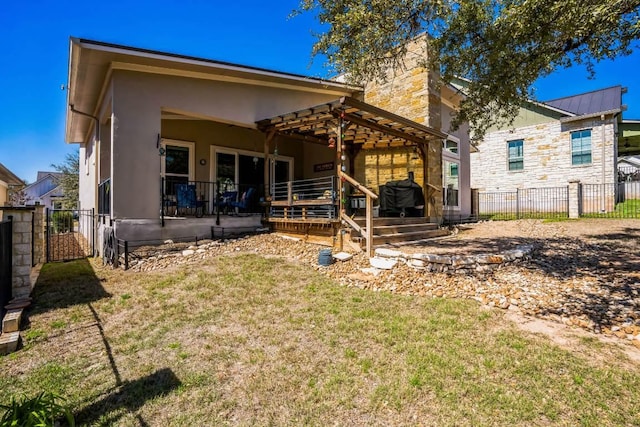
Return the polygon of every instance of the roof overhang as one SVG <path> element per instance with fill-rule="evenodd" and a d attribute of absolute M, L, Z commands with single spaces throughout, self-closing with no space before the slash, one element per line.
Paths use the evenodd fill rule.
<path fill-rule="evenodd" d="M 401 146 L 423 144 L 436 140 L 441 141 L 447 138 L 447 134 L 366 103 L 350 97 L 342 97 L 337 100 L 312 107 L 262 120 L 256 122 L 259 129 L 267 133 L 275 133 L 313 142 L 327 143 L 330 137 L 337 137 L 339 132 L 343 135 L 342 142 L 360 145 L 364 148 Z"/>
<path fill-rule="evenodd" d="M 155 51 L 77 38 L 70 38 L 67 105 L 74 105 L 75 109 L 93 116 L 98 116 L 101 105 L 114 71 L 122 70 L 246 84 L 258 86 L 266 86 L 333 95 L 337 97 L 362 91 L 361 87 L 323 79 L 212 60 Z M 68 143 L 88 140 L 94 121 L 89 117 L 73 113 L 67 108 L 65 139 Z"/>
<path fill-rule="evenodd" d="M 596 118 L 604 116 L 614 115 L 621 112 L 621 109 L 615 109 L 583 115 L 579 115 L 571 117 L 560 118 L 560 122 L 563 123 L 578 121 L 586 119 Z"/>

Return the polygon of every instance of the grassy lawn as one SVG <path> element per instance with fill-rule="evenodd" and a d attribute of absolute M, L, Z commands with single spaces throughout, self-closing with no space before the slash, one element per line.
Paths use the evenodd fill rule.
<path fill-rule="evenodd" d="M 602 342 L 585 338 L 572 353 L 556 346 L 541 336 L 521 332 L 503 318 L 503 312 L 486 310 L 472 301 L 408 297 L 341 287 L 309 268 L 274 258 L 240 255 L 220 258 L 199 266 L 144 274 L 103 269 L 96 260 L 46 265 L 42 271 L 24 332 L 24 349 L 0 359 L 0 403 L 6 403 L 12 393 L 34 394 L 45 389 L 65 396 L 81 425 L 528 425 L 640 425 L 640 373 L 622 353 L 609 360 L 592 356 L 601 352 Z"/>

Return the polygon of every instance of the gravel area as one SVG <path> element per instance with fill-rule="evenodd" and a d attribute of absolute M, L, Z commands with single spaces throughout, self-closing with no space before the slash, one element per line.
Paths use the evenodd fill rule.
<path fill-rule="evenodd" d="M 546 223 L 540 220 L 520 220 L 504 222 L 486 222 L 462 226 L 454 231 L 452 236 L 414 245 L 397 246 L 392 248 L 408 254 L 417 253 L 460 255 L 501 252 L 522 244 L 532 244 L 537 250 L 526 259 L 503 265 L 491 272 L 462 275 L 426 272 L 400 262 L 392 270 L 371 270 L 368 257 L 361 253 L 349 260 L 322 267 L 317 264 L 320 246 L 290 239 L 273 234 L 265 234 L 221 242 L 203 242 L 197 246 L 168 245 L 164 248 L 149 248 L 132 256 L 131 267 L 133 271 L 148 271 L 162 269 L 181 264 L 195 264 L 205 259 L 225 254 L 252 252 L 267 256 L 279 256 L 308 265 L 336 280 L 341 284 L 376 291 L 386 291 L 409 295 L 454 298 L 471 298 L 487 305 L 545 319 L 628 340 L 640 348 L 640 220 L 587 220 L 552 222 Z"/>

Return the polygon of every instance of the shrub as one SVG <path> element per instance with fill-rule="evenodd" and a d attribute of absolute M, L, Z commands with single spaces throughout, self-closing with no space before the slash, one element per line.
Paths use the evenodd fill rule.
<path fill-rule="evenodd" d="M 63 418 L 71 426 L 75 426 L 75 421 L 73 416 L 67 406 L 62 403 L 64 399 L 52 393 L 46 392 L 41 392 L 37 396 L 30 398 L 24 396 L 19 401 L 13 396 L 9 405 L 0 405 L 0 409 L 5 411 L 3 415 L 0 419 L 0 426 L 22 426 L 26 427 L 47 426 L 54 426 L 59 419 Z"/>
<path fill-rule="evenodd" d="M 52 220 L 53 232 L 58 233 L 73 232 L 74 227 L 73 224 L 73 215 L 71 211 L 54 211 L 51 218 Z"/>

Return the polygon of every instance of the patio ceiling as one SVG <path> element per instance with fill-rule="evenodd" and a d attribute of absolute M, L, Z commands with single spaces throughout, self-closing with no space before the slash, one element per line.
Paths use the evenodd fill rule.
<path fill-rule="evenodd" d="M 440 141 L 446 138 L 447 134 L 366 103 L 349 97 L 343 97 L 334 101 L 256 122 L 259 129 L 267 133 L 273 132 L 312 142 L 327 144 L 330 137 L 337 138 L 340 122 L 344 123 L 342 134 L 344 143 L 359 144 L 361 148 L 390 147 L 421 144 L 425 144 L 432 140 Z"/>

